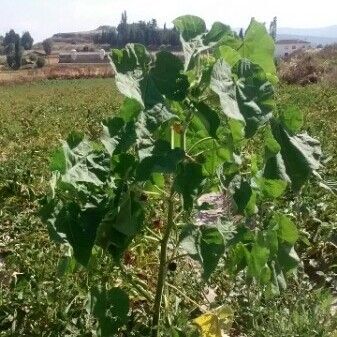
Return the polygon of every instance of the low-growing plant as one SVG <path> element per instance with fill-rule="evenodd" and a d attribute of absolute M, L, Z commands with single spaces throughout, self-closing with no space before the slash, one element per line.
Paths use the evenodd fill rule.
<path fill-rule="evenodd" d="M 180 32 L 184 55 L 184 62 L 170 52 L 160 51 L 154 57 L 140 44 L 129 44 L 120 50 L 112 50 L 111 59 L 117 86 L 125 99 L 118 116 L 104 120 L 101 141 L 89 141 L 83 134 L 72 132 L 52 158 L 51 166 L 53 171 L 52 192 L 45 200 L 42 216 L 48 225 L 51 238 L 57 242 L 69 244 L 72 248 L 74 258 L 85 267 L 89 264 L 96 246 L 101 248 L 110 256 L 124 278 L 147 304 L 144 308 L 153 317 L 150 326 L 142 326 L 142 335 L 167 336 L 163 328 L 166 318 L 162 303 L 167 287 L 173 287 L 178 293 L 183 290 L 167 283 L 168 270 L 175 270 L 177 262 L 185 258 L 195 269 L 195 273 L 207 283 L 215 270 L 234 275 L 243 273 L 248 283 L 254 282 L 263 288 L 266 298 L 276 295 L 287 286 L 286 276 L 297 268 L 299 259 L 294 247 L 299 235 L 293 216 L 275 208 L 276 199 L 299 192 L 310 176 L 320 165 L 320 146 L 318 141 L 301 132 L 302 120 L 294 110 L 275 114 L 274 87 L 277 81 L 274 59 L 274 43 L 263 25 L 253 19 L 244 36 L 239 37 L 226 25 L 216 21 L 208 32 L 203 19 L 193 16 L 183 16 L 174 20 L 175 28 Z M 135 319 L 134 306 L 123 285 L 108 289 L 102 284 L 92 289 L 88 309 L 96 319 L 98 330 L 101 336 L 113 336 L 130 327 L 129 321 Z M 141 234 L 151 247 L 156 243 L 159 251 L 155 289 L 139 278 L 135 278 L 124 269 L 123 262 L 130 260 L 129 249 Z M 225 305 L 194 320 L 204 336 L 221 336 L 222 329 L 229 329 L 232 313 Z M 197 215 L 212 207 L 208 202 L 200 203 L 200 196 L 214 191 L 230 200 L 229 211 L 201 222 Z M 149 209 L 165 213 L 165 220 L 158 220 L 156 232 L 151 227 Z M 186 336 L 185 332 L 172 328 L 171 336 Z M 151 240 L 144 234 L 149 231 L 153 234 Z"/>

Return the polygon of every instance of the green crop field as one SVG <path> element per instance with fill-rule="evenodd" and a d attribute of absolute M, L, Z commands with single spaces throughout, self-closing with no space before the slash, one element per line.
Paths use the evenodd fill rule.
<path fill-rule="evenodd" d="M 46 227 L 40 220 L 39 213 L 41 198 L 49 189 L 48 181 L 50 177 L 49 160 L 51 154 L 64 138 L 73 130 L 83 131 L 92 139 L 96 139 L 101 131 L 101 120 L 114 115 L 122 102 L 112 79 L 93 79 L 87 80 L 38 82 L 33 84 L 0 87 L 0 299 L 0 336 L 94 336 L 91 332 L 92 317 L 88 310 L 88 292 L 91 286 L 103 281 L 114 286 L 120 282 L 119 275 L 107 257 L 101 259 L 86 270 L 67 260 L 68 249 L 51 243 Z M 329 314 L 331 297 L 323 289 L 336 288 L 336 263 L 328 263 L 330 259 L 336 259 L 337 202 L 335 196 L 324 188 L 311 184 L 305 188 L 298 225 L 303 239 L 299 247 L 304 263 L 308 263 L 309 273 L 316 285 L 312 288 L 310 280 L 306 278 L 293 281 L 285 292 L 276 299 L 262 300 L 252 285 L 250 294 L 238 284 L 232 290 L 230 300 L 235 311 L 235 325 L 243 336 L 288 337 L 331 336 L 336 326 Z M 337 180 L 337 88 L 327 88 L 317 84 L 305 87 L 293 86 L 280 86 L 277 98 L 279 109 L 300 107 L 304 114 L 304 128 L 321 141 L 325 159 L 324 178 L 332 189 L 337 187 L 332 183 Z M 145 270 L 151 270 L 152 257 L 144 256 L 139 259 L 136 269 L 141 278 Z M 187 292 L 190 287 L 193 298 L 193 285 L 185 282 L 188 272 L 182 272 L 177 280 Z M 227 279 L 220 279 L 216 291 L 225 294 L 229 287 Z M 145 304 L 139 301 L 137 305 L 140 316 Z M 180 322 L 175 320 L 174 324 L 183 326 L 186 317 L 182 316 Z"/>

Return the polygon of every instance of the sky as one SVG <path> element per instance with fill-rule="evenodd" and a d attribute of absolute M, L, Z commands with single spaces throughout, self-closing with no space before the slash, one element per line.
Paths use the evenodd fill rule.
<path fill-rule="evenodd" d="M 274 16 L 278 16 L 278 25 L 282 27 L 309 28 L 323 27 L 337 24 L 337 0 L 322 0 L 318 1 L 310 0 L 203 0 L 151 0 L 22 0 L 0 0 L 0 36 L 12 28 L 19 33 L 28 30 L 37 42 L 60 32 L 67 32 L 82 31 L 94 29 L 101 25 L 118 25 L 122 11 L 126 10 L 128 14 L 128 22 L 143 20 L 147 21 L 155 17 L 161 27 L 165 22 L 169 26 L 174 18 L 186 14 L 191 14 L 201 16 L 209 26 L 216 20 L 230 25 L 234 28 L 246 27 L 249 23 L 251 16 L 262 22 L 270 22 Z"/>

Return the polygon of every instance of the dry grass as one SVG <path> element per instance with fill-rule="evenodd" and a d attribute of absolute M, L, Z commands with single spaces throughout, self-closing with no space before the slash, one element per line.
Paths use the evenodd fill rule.
<path fill-rule="evenodd" d="M 113 77 L 114 73 L 112 69 L 109 64 L 86 64 L 82 65 L 70 64 L 57 64 L 45 67 L 41 69 L 30 69 L 14 71 L 0 71 L 0 85 L 31 82 L 39 80 L 54 79 L 67 79 L 90 78 L 104 78 Z"/>
<path fill-rule="evenodd" d="M 326 47 L 319 51 L 315 52 L 303 52 L 297 53 L 285 60 L 281 61 L 278 68 L 280 79 L 289 84 L 299 84 L 304 85 L 319 82 L 323 82 L 332 85 L 337 85 L 337 45 L 332 45 Z"/>

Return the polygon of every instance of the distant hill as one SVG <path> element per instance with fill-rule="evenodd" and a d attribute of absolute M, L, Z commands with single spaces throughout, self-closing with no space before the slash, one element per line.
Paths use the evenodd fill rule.
<path fill-rule="evenodd" d="M 50 39 L 53 41 L 53 50 L 56 52 L 70 50 L 75 49 L 73 48 L 79 49 L 83 49 L 84 47 L 88 47 L 91 49 L 100 49 L 104 45 L 95 45 L 94 40 L 94 36 L 102 34 L 102 31 L 111 28 L 110 26 L 101 26 L 94 30 L 77 32 L 61 33 L 54 34 Z M 34 45 L 33 49 L 38 50 L 42 49 L 42 43 L 38 43 Z"/>
<path fill-rule="evenodd" d="M 332 26 L 319 28 L 278 28 L 278 34 L 297 35 L 303 36 L 320 37 L 336 39 L 337 39 L 337 25 Z"/>
<path fill-rule="evenodd" d="M 337 25 L 332 26 L 319 28 L 278 28 L 278 39 L 303 39 L 308 41 L 315 45 L 322 44 L 324 45 L 329 44 L 337 43 Z"/>
<path fill-rule="evenodd" d="M 337 43 L 337 37 L 335 38 L 320 37 L 304 35 L 281 34 L 280 34 L 277 35 L 278 40 L 289 39 L 297 39 L 304 40 L 309 42 L 313 45 L 316 46 L 321 44 L 324 45 L 332 44 Z"/>
<path fill-rule="evenodd" d="M 300 39 L 305 40 L 314 45 L 324 44 L 324 45 L 337 43 L 337 25 L 319 28 L 290 28 L 284 27 L 278 28 L 278 39 Z M 102 32 L 114 28 L 111 26 L 106 25 L 96 28 L 98 29 L 79 32 L 60 33 L 54 34 L 51 38 L 54 43 L 54 50 L 70 50 L 75 48 L 80 48 L 87 46 L 94 48 L 94 36 L 102 34 Z M 36 44 L 33 49 L 40 49 L 42 48 L 41 44 Z M 100 46 L 96 44 L 96 48 L 100 48 Z"/>
<path fill-rule="evenodd" d="M 54 34 L 51 39 L 55 42 L 74 43 L 72 44 L 85 43 L 93 43 L 93 39 L 95 35 L 101 34 L 103 30 L 105 30 L 109 28 L 109 26 L 101 26 L 94 30 L 78 32 L 60 33 Z"/>

